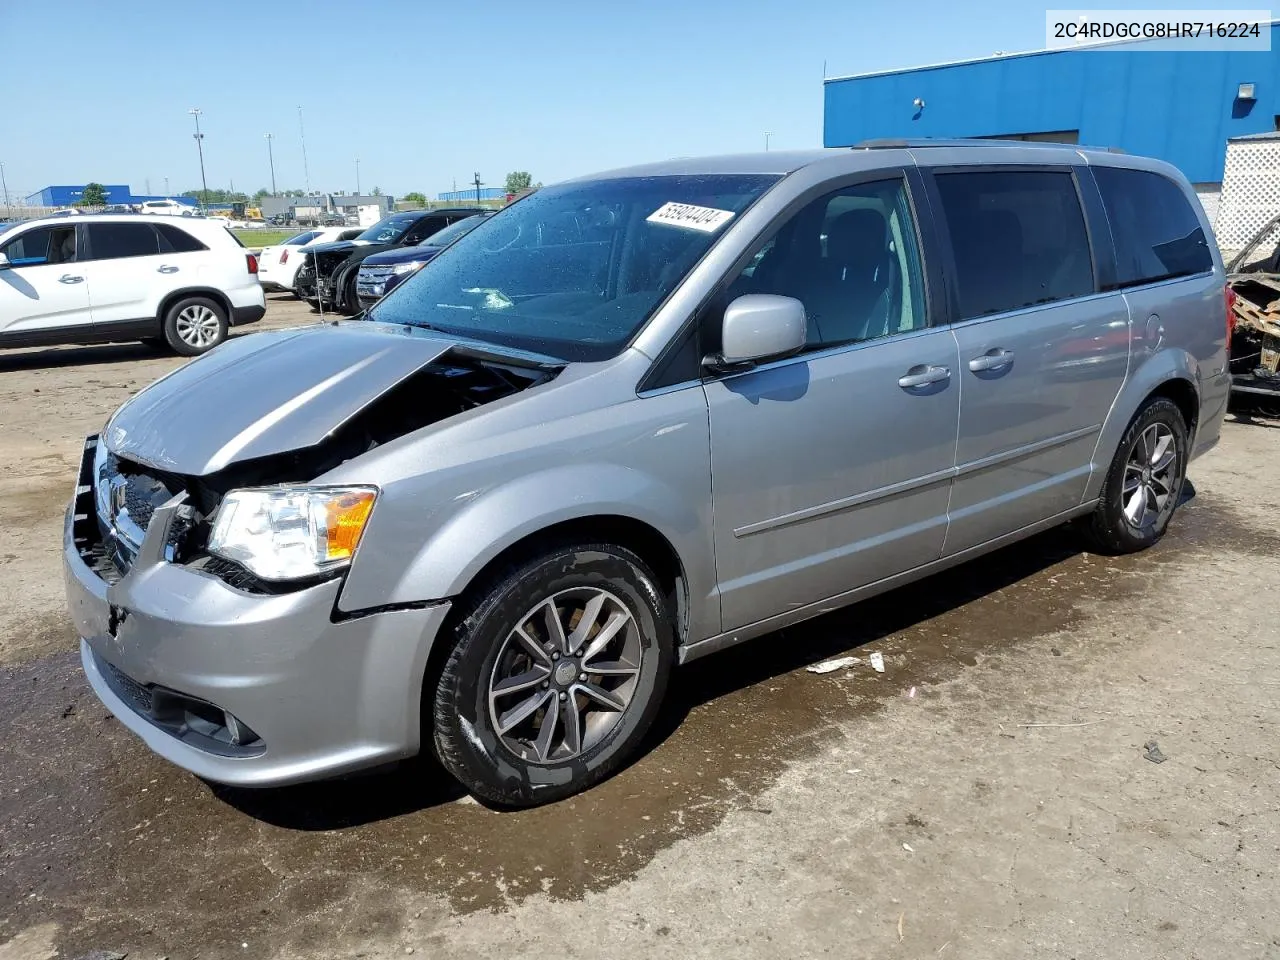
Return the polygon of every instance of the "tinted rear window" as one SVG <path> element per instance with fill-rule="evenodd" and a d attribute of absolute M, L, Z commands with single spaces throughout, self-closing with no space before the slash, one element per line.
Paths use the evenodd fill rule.
<path fill-rule="evenodd" d="M 159 243 L 160 253 L 172 253 L 195 252 L 206 250 L 206 246 L 194 237 L 178 227 L 170 224 L 154 224 L 154 228 L 160 233 Z"/>
<path fill-rule="evenodd" d="M 959 319 L 968 319 L 1086 295 L 1094 291 L 1093 270 L 1085 223 L 1072 175 L 1066 172 L 1037 171 L 938 173 L 937 182 L 955 260 Z"/>
<path fill-rule="evenodd" d="M 160 252 L 157 234 L 149 223 L 90 223 L 87 229 L 91 259 L 98 260 L 154 255 Z"/>
<path fill-rule="evenodd" d="M 1096 166 L 1093 170 L 1110 224 L 1116 248 L 1118 286 L 1123 287 L 1208 272 L 1213 268 L 1212 255 L 1198 217 L 1179 186 L 1164 176 L 1146 171 Z"/>
<path fill-rule="evenodd" d="M 308 231 L 293 237 L 286 240 L 283 245 L 304 245 L 312 241 L 319 235 L 319 231 Z"/>

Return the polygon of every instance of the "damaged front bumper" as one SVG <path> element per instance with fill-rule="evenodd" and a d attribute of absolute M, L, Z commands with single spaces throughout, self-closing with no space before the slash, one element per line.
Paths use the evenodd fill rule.
<path fill-rule="evenodd" d="M 265 595 L 238 589 L 213 574 L 172 562 L 171 531 L 180 508 L 179 496 L 154 512 L 136 556 L 122 573 L 104 549 L 95 513 L 92 479 L 95 438 L 86 447 L 75 497 L 67 513 L 64 531 L 64 576 L 71 615 L 80 638 L 84 672 L 100 700 L 159 755 L 205 779 L 239 786 L 273 786 L 316 779 L 412 756 L 419 751 L 421 686 L 431 645 L 448 611 L 448 603 L 358 615 L 339 614 L 335 605 L 343 580 L 334 579 L 288 593 Z"/>

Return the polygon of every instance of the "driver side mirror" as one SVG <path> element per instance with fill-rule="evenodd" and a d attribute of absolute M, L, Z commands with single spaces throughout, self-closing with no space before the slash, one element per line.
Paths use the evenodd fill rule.
<path fill-rule="evenodd" d="M 806 343 L 807 323 L 804 305 L 798 299 L 770 294 L 748 294 L 736 298 L 726 308 L 722 323 L 721 353 L 704 358 L 703 365 L 717 372 L 728 372 L 748 368 L 758 362 L 786 357 L 801 351 Z"/>
<path fill-rule="evenodd" d="M 12 269 L 12 265 L 6 255 L 0 253 L 0 270 Z"/>

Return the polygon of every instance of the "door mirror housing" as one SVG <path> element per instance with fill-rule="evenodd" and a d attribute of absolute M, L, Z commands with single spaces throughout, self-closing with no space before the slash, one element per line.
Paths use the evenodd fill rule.
<path fill-rule="evenodd" d="M 5 254 L 0 253 L 0 270 L 12 269 L 12 265 Z"/>
<path fill-rule="evenodd" d="M 719 372 L 746 368 L 758 362 L 790 356 L 801 351 L 806 343 L 807 320 L 803 304 L 795 298 L 769 294 L 747 294 L 737 298 L 726 307 L 722 323 L 722 353 L 704 359 L 704 365 Z"/>

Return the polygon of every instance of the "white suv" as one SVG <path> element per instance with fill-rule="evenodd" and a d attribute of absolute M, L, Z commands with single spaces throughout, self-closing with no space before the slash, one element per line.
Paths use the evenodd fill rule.
<path fill-rule="evenodd" d="M 176 219 L 145 218 L 134 215 L 77 215 L 27 221 L 0 228 L 0 347 L 138 340 L 166 345 L 187 357 L 203 353 L 225 340 L 229 326 L 256 322 L 265 314 L 265 298 L 257 277 L 258 261 L 229 230 L 198 218 Z"/>
<path fill-rule="evenodd" d="M 162 200 L 146 201 L 139 206 L 139 213 L 178 216 L 192 216 L 198 214 L 199 210 L 193 205 L 169 199 Z"/>

